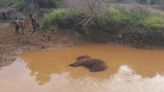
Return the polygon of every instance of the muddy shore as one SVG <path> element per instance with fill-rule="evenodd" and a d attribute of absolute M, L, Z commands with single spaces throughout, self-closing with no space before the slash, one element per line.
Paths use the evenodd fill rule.
<path fill-rule="evenodd" d="M 161 38 L 163 38 L 164 33 L 160 31 L 153 31 L 149 32 L 141 30 L 141 31 L 146 32 L 142 34 L 142 35 L 134 33 L 129 33 L 123 32 L 123 34 L 120 34 L 119 30 L 112 34 L 107 33 L 99 31 L 92 31 L 91 35 L 86 36 L 78 34 L 72 31 L 64 31 L 48 33 L 42 32 L 41 31 L 34 33 L 31 37 L 31 32 L 32 28 L 30 26 L 26 28 L 24 32 L 25 32 L 24 35 L 20 34 L 21 35 L 16 35 L 14 31 L 14 28 L 12 27 L 7 23 L 1 23 L 0 26 L 0 67 L 6 66 L 12 63 L 20 53 L 22 49 L 23 50 L 28 50 L 47 49 L 54 48 L 52 49 L 58 48 L 71 46 L 76 45 L 88 44 L 95 43 L 111 43 L 135 47 L 135 48 L 150 49 L 163 49 L 163 42 Z M 50 40 L 46 37 L 43 35 L 47 35 L 51 37 Z M 155 33 L 155 37 L 154 35 Z"/>
<path fill-rule="evenodd" d="M 25 31 L 24 35 L 20 34 L 21 35 L 16 35 L 14 32 L 14 28 L 9 26 L 9 24 L 7 23 L 2 23 L 4 24 L 0 24 L 0 67 L 6 66 L 12 63 L 20 53 L 22 49 L 23 50 L 27 50 L 42 49 L 58 48 L 70 46 L 77 44 L 76 45 L 84 44 L 88 43 L 86 38 L 82 37 L 83 36 L 73 34 L 69 32 L 63 32 L 49 33 L 49 35 L 51 38 L 51 40 L 49 40 L 45 37 L 43 35 L 47 34 L 43 32 L 38 32 L 34 33 L 31 37 L 31 27 L 26 28 Z"/>

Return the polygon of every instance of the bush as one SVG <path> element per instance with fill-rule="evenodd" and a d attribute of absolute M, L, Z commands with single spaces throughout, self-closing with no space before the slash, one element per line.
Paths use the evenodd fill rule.
<path fill-rule="evenodd" d="M 107 8 L 104 13 L 98 16 L 94 16 L 92 20 L 88 22 L 89 28 L 96 28 L 100 30 L 109 30 L 114 28 L 118 28 L 118 27 L 127 25 L 127 26 L 139 28 L 164 28 L 164 21 L 163 16 L 161 16 L 153 14 L 149 11 L 147 11 L 139 9 L 134 9 L 126 10 L 120 7 L 116 6 L 112 6 L 108 8 Z M 75 10 L 77 9 L 72 10 L 68 9 L 55 9 L 55 10 L 46 16 L 45 17 L 45 21 L 42 27 L 47 29 L 51 27 L 51 26 L 55 26 L 60 28 L 69 29 L 73 29 L 77 31 L 86 31 L 84 30 L 82 25 L 85 25 L 85 21 L 83 24 L 78 23 L 90 17 L 89 15 L 88 15 L 84 12 L 80 12 L 80 10 Z"/>
<path fill-rule="evenodd" d="M 0 5 L 1 7 L 9 3 L 10 2 L 12 1 L 10 0 L 0 0 Z"/>
<path fill-rule="evenodd" d="M 56 8 L 58 4 L 58 2 L 61 0 L 38 0 L 39 7 L 44 8 Z"/>
<path fill-rule="evenodd" d="M 83 14 L 78 11 L 75 11 L 67 9 L 56 9 L 49 14 L 45 16 L 44 20 L 45 20 L 43 25 L 42 27 L 47 29 L 52 26 L 56 26 L 62 28 L 62 27 L 65 28 L 70 28 L 74 26 L 76 22 L 76 21 L 80 20 L 80 16 L 81 18 Z"/>
<path fill-rule="evenodd" d="M 17 5 L 18 6 L 24 6 L 26 4 L 26 0 L 0 0 L 0 6 L 5 6 L 10 3 L 13 3 Z"/>
<path fill-rule="evenodd" d="M 164 28 L 164 20 L 163 16 L 160 16 L 152 15 L 147 17 L 143 20 L 145 21 L 142 21 L 142 25 L 145 27 L 150 28 Z"/>

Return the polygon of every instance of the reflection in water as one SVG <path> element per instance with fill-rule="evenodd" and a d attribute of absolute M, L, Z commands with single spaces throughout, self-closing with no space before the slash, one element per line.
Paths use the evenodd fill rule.
<path fill-rule="evenodd" d="M 139 74 L 141 74 L 144 76 L 155 76 L 157 72 L 158 73 L 162 74 L 164 71 L 164 51 L 156 50 L 141 50 L 132 48 L 117 46 L 107 44 L 105 45 L 90 45 L 80 46 L 70 47 L 49 51 L 38 51 L 26 52 L 26 51 L 22 54 L 22 58 L 24 59 L 27 64 L 27 66 L 31 72 L 31 75 L 35 76 L 35 80 L 37 81 L 39 85 L 43 85 L 51 80 L 51 75 L 56 74 L 61 74 L 64 72 L 69 72 L 73 78 L 77 78 L 81 77 L 90 76 L 97 78 L 103 79 L 108 78 L 112 75 L 115 74 L 121 65 L 127 65 L 133 69 Z M 106 71 L 97 73 L 93 73 L 82 67 L 76 68 L 68 67 L 68 65 L 74 62 L 74 59 L 81 55 L 88 55 L 92 57 L 97 58 L 104 60 L 107 64 L 109 68 Z"/>
<path fill-rule="evenodd" d="M 51 79 L 52 80 L 43 85 L 39 86 L 36 82 L 34 77 L 30 75 L 30 71 L 29 69 L 25 67 L 27 63 L 23 63 L 22 60 L 18 59 L 14 63 L 7 67 L 5 67 L 1 70 L 0 71 L 0 92 L 57 92 L 106 92 L 164 92 L 164 76 L 160 75 L 156 75 L 156 76 L 151 78 L 149 77 L 142 77 L 142 76 L 138 74 L 126 65 L 120 66 L 117 72 L 110 77 L 103 79 L 92 78 L 91 76 L 73 79 L 69 73 L 53 74 L 50 75 Z"/>

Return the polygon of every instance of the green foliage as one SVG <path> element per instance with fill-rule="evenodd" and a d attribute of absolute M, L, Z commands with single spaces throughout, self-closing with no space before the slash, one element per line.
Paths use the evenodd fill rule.
<path fill-rule="evenodd" d="M 148 28 L 153 28 L 151 27 L 156 28 L 164 28 L 164 17 L 162 16 L 161 16 L 152 15 L 147 17 L 143 20 L 145 21 L 142 21 L 142 25 Z"/>
<path fill-rule="evenodd" d="M 164 20 L 163 16 L 161 16 L 153 14 L 149 11 L 144 10 L 140 9 L 135 9 L 127 10 L 117 6 L 110 6 L 110 7 L 106 9 L 104 13 L 98 16 L 94 16 L 94 18 L 89 23 L 89 28 L 98 28 L 101 30 L 107 30 L 121 26 L 128 26 L 138 28 L 164 28 Z M 46 16 L 45 17 L 45 21 L 42 27 L 47 29 L 53 26 L 55 27 L 55 26 L 60 28 L 73 29 L 73 28 L 78 31 L 81 30 L 83 30 L 80 24 L 78 26 L 77 23 L 87 18 L 91 17 L 89 16 L 84 12 L 83 13 L 78 10 L 60 9 L 55 9 L 55 10 Z"/>
<path fill-rule="evenodd" d="M 58 2 L 61 0 L 38 0 L 38 3 L 40 7 L 45 8 L 56 8 L 58 4 Z"/>
<path fill-rule="evenodd" d="M 117 6 L 118 7 L 109 7 L 106 12 L 105 12 L 103 16 L 100 16 L 100 18 L 104 20 L 100 21 L 103 23 L 105 22 L 111 24 L 109 23 L 114 23 L 116 25 L 123 25 L 129 23 L 134 26 L 138 27 L 149 28 L 157 28 L 161 27 L 159 28 L 164 28 L 164 18 L 163 18 L 164 16 L 156 15 L 152 13 L 149 11 L 142 9 L 136 9 L 126 10 L 121 8 Z"/>
<path fill-rule="evenodd" d="M 48 27 L 53 26 L 57 20 L 61 20 L 61 18 L 65 15 L 66 11 L 67 10 L 61 9 L 57 9 L 59 10 L 55 10 L 53 11 L 49 14 L 45 16 L 45 21 L 43 25 L 43 28 L 50 28 Z"/>
<path fill-rule="evenodd" d="M 21 6 L 25 5 L 26 1 L 27 0 L 0 0 L 0 6 L 4 6 L 10 3 L 13 3 L 17 5 L 17 6 Z"/>
<path fill-rule="evenodd" d="M 10 2 L 10 0 L 0 0 L 0 6 L 6 5 L 6 4 Z"/>
<path fill-rule="evenodd" d="M 112 24 L 113 25 L 121 25 L 127 23 L 129 20 L 130 22 L 130 20 L 129 16 L 127 12 L 123 11 L 124 10 L 118 7 L 110 7 L 108 8 L 107 8 L 103 15 L 97 17 L 98 21 L 99 19 L 99 24 L 97 25 L 101 25 L 103 27 L 108 26 Z"/>
<path fill-rule="evenodd" d="M 142 4 L 153 4 L 151 5 L 155 4 L 159 4 L 162 3 L 162 0 L 135 0 Z"/>
<path fill-rule="evenodd" d="M 26 4 L 26 0 L 15 0 L 15 2 L 17 5 L 18 6 L 24 6 Z"/>
<path fill-rule="evenodd" d="M 45 19 L 44 23 L 42 27 L 45 29 L 47 29 L 52 26 L 56 26 L 66 28 L 66 27 L 70 28 L 73 27 L 73 26 L 77 20 L 81 19 L 80 18 L 83 14 L 78 11 L 75 11 L 67 9 L 56 9 L 49 14 L 45 16 L 44 21 Z"/>
<path fill-rule="evenodd" d="M 151 11 L 139 10 L 131 10 L 131 12 L 129 12 L 130 17 L 133 24 L 139 26 L 146 28 L 164 28 L 164 17 L 163 19 L 164 16 L 156 15 L 150 12 Z"/>
<path fill-rule="evenodd" d="M 46 8 L 56 8 L 58 3 L 59 3 L 60 0 L 39 0 L 35 1 L 35 0 L 33 1 L 38 2 L 39 6 L 39 7 Z M 23 6 L 27 3 L 25 2 L 29 2 L 26 0 L 0 0 L 0 6 L 4 6 L 10 3 L 13 3 L 17 5 L 18 6 Z"/>

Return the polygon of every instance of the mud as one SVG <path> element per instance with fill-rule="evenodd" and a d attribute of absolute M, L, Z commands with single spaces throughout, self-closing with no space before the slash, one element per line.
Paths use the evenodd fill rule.
<path fill-rule="evenodd" d="M 87 43 L 84 37 L 77 35 L 73 34 L 70 32 L 53 32 L 48 34 L 44 32 L 41 32 L 39 31 L 35 33 L 31 36 L 31 32 L 32 28 L 30 26 L 25 29 L 25 31 L 24 35 L 16 35 L 15 32 L 14 27 L 13 27 L 7 23 L 1 23 L 0 26 L 0 67 L 9 65 L 10 64 L 14 61 L 19 54 L 20 54 L 21 50 L 25 50 L 42 49 L 59 48 L 64 47 L 71 46 L 75 44 L 83 44 Z M 51 38 L 51 40 L 50 40 L 43 36 L 45 35 L 45 34 L 50 36 Z"/>

